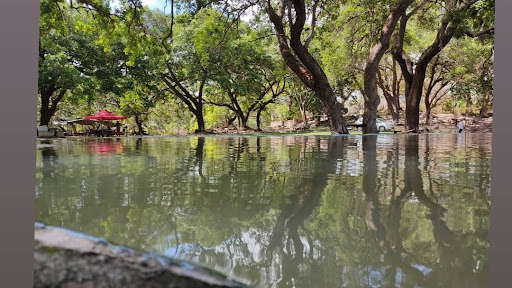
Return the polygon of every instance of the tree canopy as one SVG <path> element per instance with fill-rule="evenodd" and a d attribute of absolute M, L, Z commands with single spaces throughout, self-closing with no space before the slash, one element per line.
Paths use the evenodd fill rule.
<path fill-rule="evenodd" d="M 332 133 L 348 133 L 347 124 L 351 115 L 363 115 L 363 133 L 376 133 L 375 117 L 388 115 L 397 123 L 405 123 L 405 131 L 420 132 L 420 114 L 425 113 L 428 125 L 432 111 L 485 114 L 492 111 L 492 91 L 494 48 L 494 0 L 421 0 L 357 1 L 344 0 L 280 1 L 208 1 L 166 0 L 165 6 L 151 9 L 139 1 L 73 0 L 41 0 L 39 64 L 39 125 L 48 125 L 52 118 L 82 117 L 97 110 L 107 108 L 132 118 L 138 128 L 136 133 L 175 133 L 179 130 L 204 132 L 212 128 L 234 125 L 239 129 L 261 129 L 273 121 L 294 118 L 309 126 L 308 118 L 324 113 Z"/>

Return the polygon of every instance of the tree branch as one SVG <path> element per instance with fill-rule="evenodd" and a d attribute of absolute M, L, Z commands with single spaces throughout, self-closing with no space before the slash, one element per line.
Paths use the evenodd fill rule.
<path fill-rule="evenodd" d="M 470 37 L 472 38 L 476 38 L 487 35 L 494 35 L 494 27 L 488 29 L 476 32 L 469 31 L 465 31 L 465 34 Z"/>
<path fill-rule="evenodd" d="M 314 1 L 312 9 L 311 28 L 310 33 L 307 38 L 304 45 L 304 46 L 307 50 L 314 36 L 315 29 L 316 25 L 316 13 L 319 2 L 318 0 Z"/>
<path fill-rule="evenodd" d="M 313 78 L 310 71 L 303 65 L 291 51 L 286 35 L 286 34 L 282 20 L 285 7 L 285 2 L 289 0 L 281 0 L 279 8 L 277 14 L 271 4 L 271 0 L 265 0 L 263 3 L 264 8 L 269 16 L 270 21 L 272 22 L 275 29 L 277 33 L 278 42 L 280 51 L 287 65 L 299 78 L 306 86 L 312 88 L 314 84 L 313 82 Z"/>
<path fill-rule="evenodd" d="M 186 104 L 190 111 L 192 111 L 195 115 L 197 112 L 197 110 L 193 103 L 190 101 L 194 99 L 190 99 L 186 96 L 176 89 L 176 84 L 172 84 L 167 78 L 168 78 L 168 76 L 162 73 L 161 78 L 172 91 L 175 96 L 176 96 Z"/>
<path fill-rule="evenodd" d="M 409 13 L 404 16 L 408 19 L 416 13 L 422 6 L 428 2 L 430 1 L 428 0 L 423 0 L 422 2 L 412 9 Z"/>

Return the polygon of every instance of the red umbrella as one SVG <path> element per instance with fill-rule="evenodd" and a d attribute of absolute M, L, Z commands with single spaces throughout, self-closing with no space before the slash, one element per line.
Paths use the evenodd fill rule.
<path fill-rule="evenodd" d="M 127 118 L 125 116 L 117 115 L 107 110 L 104 110 L 96 114 L 88 116 L 85 117 L 85 120 L 101 120 L 99 121 L 106 120 L 122 120 Z"/>

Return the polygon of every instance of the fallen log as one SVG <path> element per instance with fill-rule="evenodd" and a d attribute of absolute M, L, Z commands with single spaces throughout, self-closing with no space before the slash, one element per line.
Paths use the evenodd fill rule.
<path fill-rule="evenodd" d="M 135 250 L 127 247 L 114 245 L 103 239 L 61 228 L 48 226 L 35 222 L 34 273 L 34 287 L 95 288 L 110 287 L 124 287 L 129 288 L 142 287 L 161 288 L 196 287 L 251 287 L 229 279 L 215 271 L 184 261 Z"/>

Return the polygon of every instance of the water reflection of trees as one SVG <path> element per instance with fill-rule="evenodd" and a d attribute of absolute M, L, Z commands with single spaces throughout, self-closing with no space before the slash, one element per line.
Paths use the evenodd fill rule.
<path fill-rule="evenodd" d="M 85 169 L 71 169 L 56 179 L 42 173 L 37 189 L 37 220 L 59 225 L 105 237 L 119 243 L 196 261 L 261 287 L 366 287 L 373 283 L 382 287 L 398 286 L 403 287 L 484 287 L 486 282 L 488 203 L 482 182 L 489 177 L 489 166 L 479 162 L 454 172 L 450 169 L 465 163 L 438 158 L 440 164 L 430 162 L 455 149 L 449 145 L 440 150 L 440 139 L 421 136 L 395 137 L 387 144 L 381 144 L 382 136 L 346 137 L 183 137 L 162 141 L 142 139 L 126 143 L 123 157 L 116 156 L 99 160 L 75 151 L 72 166 L 83 166 Z M 472 159 L 487 161 L 487 150 L 481 149 Z M 475 214 L 449 214 L 467 207 L 468 202 Z M 476 186 L 472 194 L 457 187 L 462 183 Z M 57 188 L 63 181 L 75 181 L 76 186 Z M 90 171 L 86 169 L 88 163 L 95 164 L 96 170 Z M 65 157 L 61 157 L 59 163 L 51 169 L 58 170 Z M 480 271 L 473 272 L 478 260 Z M 469 201 L 468 196 L 479 199 Z"/>
<path fill-rule="evenodd" d="M 377 175 L 376 146 L 376 136 L 368 136 L 363 138 L 364 162 L 368 167 L 365 171 L 363 187 L 368 204 L 368 208 L 366 216 L 368 228 L 375 231 L 374 236 L 376 244 L 380 247 L 383 253 L 382 264 L 385 268 L 382 279 L 378 279 L 381 286 L 410 286 L 465 287 L 484 287 L 488 284 L 486 274 L 481 271 L 474 272 L 475 264 L 481 267 L 479 263 L 473 260 L 477 248 L 475 244 L 489 240 L 480 237 L 482 231 L 476 230 L 470 233 L 456 231 L 448 227 L 445 217 L 447 209 L 430 197 L 425 194 L 422 171 L 420 170 L 419 151 L 419 135 L 410 135 L 405 138 L 404 179 L 404 185 L 400 195 L 391 198 L 389 206 L 389 218 L 385 225 L 380 220 L 382 213 L 379 201 L 379 192 L 375 187 Z M 400 224 L 402 220 L 402 211 L 404 204 L 414 196 L 427 210 L 425 216 L 432 224 L 431 228 L 438 261 L 427 262 L 417 256 L 413 246 L 408 251 L 404 247 L 400 231 Z M 428 167 L 428 151 L 426 151 L 425 164 Z M 427 150 L 429 149 L 428 136 L 425 137 Z M 431 195 L 435 195 L 430 184 Z M 401 283 L 396 283 L 397 279 L 401 279 Z M 486 261 L 485 257 L 480 260 Z M 421 263 L 421 267 L 417 266 Z"/>
<path fill-rule="evenodd" d="M 298 180 L 291 186 L 294 192 L 288 198 L 287 203 L 280 210 L 269 238 L 267 249 L 266 261 L 268 266 L 265 270 L 267 278 L 262 282 L 255 283 L 263 286 L 276 285 L 280 287 L 292 287 L 296 285 L 307 287 L 327 287 L 323 277 L 315 272 L 321 271 L 321 251 L 315 238 L 306 226 L 306 222 L 320 203 L 322 193 L 328 184 L 329 177 L 335 174 L 338 160 L 343 158 L 343 154 L 346 149 L 347 138 L 331 138 L 325 143 L 328 147 L 322 147 L 322 139 L 302 137 L 300 147 L 300 160 L 309 162 L 305 165 L 309 175 Z M 308 149 L 309 139 L 313 145 L 309 157 L 305 157 Z M 281 275 L 276 279 L 275 274 Z"/>

